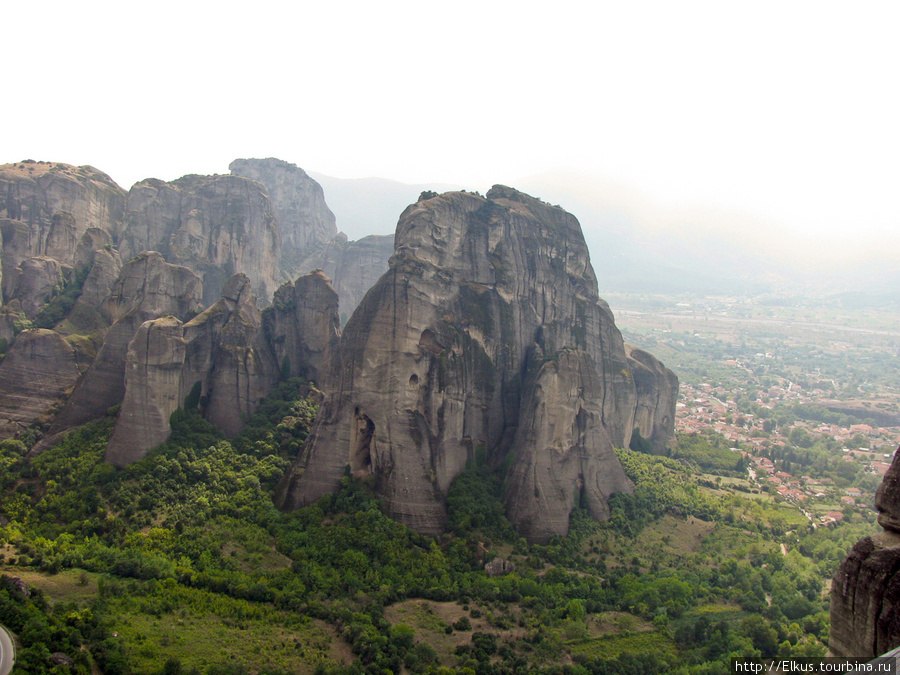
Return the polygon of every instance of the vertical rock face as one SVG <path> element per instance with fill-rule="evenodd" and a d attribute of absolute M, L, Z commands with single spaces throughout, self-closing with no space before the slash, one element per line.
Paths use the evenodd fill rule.
<path fill-rule="evenodd" d="M 347 241 L 345 236 L 339 235 L 322 248 L 306 258 L 301 264 L 301 269 L 320 269 L 330 278 L 339 298 L 341 315 L 345 320 L 355 311 L 365 294 L 388 269 L 388 262 L 394 251 L 394 235 L 371 235 L 355 241 Z"/>
<path fill-rule="evenodd" d="M 276 279 L 280 256 L 280 239 L 276 229 L 274 212 L 262 184 L 239 176 L 202 176 L 190 175 L 169 183 L 153 179 L 143 181 L 132 187 L 128 195 L 125 226 L 120 249 L 123 261 L 143 250 L 158 250 L 168 262 L 184 266 L 196 272 L 203 281 L 203 304 L 208 307 L 220 297 L 225 283 L 234 273 L 243 273 L 248 276 L 258 297 L 267 303 L 277 286 Z"/>
<path fill-rule="evenodd" d="M 109 408 L 122 402 L 125 392 L 125 359 L 130 342 L 143 322 L 169 315 L 184 319 L 200 310 L 201 286 L 199 278 L 187 268 L 169 264 L 156 252 L 143 252 L 124 265 L 103 308 L 103 312 L 112 324 L 97 355 L 96 359 L 79 382 L 71 398 L 52 426 L 51 433 L 59 432 L 103 415 Z"/>
<path fill-rule="evenodd" d="M 829 649 L 835 656 L 876 657 L 900 645 L 900 452 L 896 452 L 891 465 L 876 493 L 875 507 L 879 512 L 879 523 L 885 531 L 865 538 L 855 544 L 833 578 L 831 592 L 831 623 Z"/>
<path fill-rule="evenodd" d="M 370 236 L 348 243 L 346 235 L 338 234 L 334 215 L 328 207 L 321 186 L 298 167 L 278 159 L 237 159 L 228 167 L 233 174 L 248 177 L 264 185 L 274 205 L 282 241 L 281 268 L 291 276 L 319 269 L 329 277 L 340 299 L 340 312 L 346 317 L 350 316 L 366 293 L 388 268 L 388 261 L 393 252 L 393 236 Z"/>
<path fill-rule="evenodd" d="M 173 316 L 143 322 L 129 344 L 125 359 L 125 394 L 115 428 L 109 442 L 105 456 L 106 460 L 117 466 L 125 466 L 144 457 L 152 448 L 166 440 L 170 434 L 169 417 L 181 404 L 180 383 L 185 354 L 185 346 L 181 321 Z"/>
<path fill-rule="evenodd" d="M 635 384 L 637 399 L 632 427 L 644 439 L 649 442 L 653 450 L 659 454 L 674 436 L 675 413 L 677 400 L 678 380 L 676 375 L 651 354 L 634 346 L 626 344 L 626 349 Z"/>
<path fill-rule="evenodd" d="M 339 339 L 336 295 L 324 275 L 320 273 L 302 277 L 292 284 L 285 284 L 276 292 L 275 303 L 266 310 L 264 327 L 249 279 L 243 274 L 234 275 L 225 286 L 222 298 L 185 324 L 170 316 L 144 322 L 129 343 L 126 359 L 124 399 L 117 424 L 107 450 L 106 458 L 117 465 L 124 466 L 140 459 L 169 435 L 169 415 L 191 398 L 197 401 L 202 415 L 226 434 L 233 436 L 240 432 L 246 418 L 255 412 L 261 400 L 268 395 L 283 375 L 315 374 L 325 370 Z M 289 363 L 288 372 L 280 372 L 279 363 Z"/>
<path fill-rule="evenodd" d="M 277 224 L 281 239 L 281 267 L 292 275 L 300 271 L 299 262 L 313 251 L 318 250 L 338 234 L 334 215 L 328 207 L 321 186 L 302 169 L 293 164 L 274 158 L 263 159 L 236 159 L 228 166 L 232 174 L 252 179 L 264 185 L 273 204 L 277 217 Z"/>
<path fill-rule="evenodd" d="M 9 228 L 17 229 L 16 241 L 11 244 L 17 251 L 9 261 L 4 249 L 4 272 L 8 272 L 20 263 L 23 258 L 41 255 L 52 257 L 62 264 L 74 266 L 77 245 L 88 230 L 95 229 L 107 233 L 112 241 L 116 241 L 121 231 L 125 202 L 125 192 L 105 174 L 89 166 L 78 167 L 57 163 L 31 161 L 0 165 L 0 219 L 9 221 L 2 226 L 5 244 Z"/>
<path fill-rule="evenodd" d="M 73 349 L 62 336 L 53 331 L 44 329 L 30 329 L 20 333 L 0 365 L 0 437 L 8 437 L 47 414 L 50 407 L 59 402 L 61 396 L 73 387 L 82 372 Z"/>
<path fill-rule="evenodd" d="M 344 330 L 332 394 L 323 405 L 309 443 L 279 488 L 278 499 L 284 508 L 295 508 L 336 489 L 345 466 L 358 475 L 372 474 L 389 514 L 419 531 L 433 534 L 441 531 L 445 521 L 444 498 L 452 480 L 480 450 L 495 467 L 508 462 L 506 498 L 509 516 L 520 531 L 536 542 L 567 531 L 570 510 L 581 500 L 597 518 L 603 518 L 609 494 L 631 489 L 612 448 L 629 443 L 638 398 L 624 344 L 606 303 L 599 299 L 596 281 L 578 221 L 570 214 L 511 189 L 497 185 L 484 197 L 467 193 L 450 193 L 421 200 L 404 211 L 397 226 L 396 247 L 389 269 L 364 298 Z"/>
<path fill-rule="evenodd" d="M 337 351 L 340 337 L 340 328 L 338 316 L 338 296 L 327 277 L 321 272 L 314 272 L 281 286 L 276 292 L 272 306 L 265 311 L 263 317 L 265 336 L 272 349 L 275 361 L 280 366 L 283 376 L 309 378 L 322 386 L 322 379 Z"/>
<path fill-rule="evenodd" d="M 182 380 L 182 389 L 185 396 L 199 383 L 201 399 L 201 411 L 206 419 L 230 436 L 236 435 L 243 427 L 245 419 L 255 411 L 259 403 L 271 390 L 278 378 L 278 370 L 260 338 L 261 317 L 248 277 L 240 273 L 230 279 L 223 290 L 222 298 L 183 326 L 186 345 L 185 365 Z"/>
<path fill-rule="evenodd" d="M 16 302 L 28 319 L 34 319 L 48 301 L 55 290 L 61 289 L 66 278 L 70 276 L 72 269 L 68 266 L 63 266 L 55 259 L 45 256 L 35 256 L 22 261 L 13 272 L 10 285 L 11 291 L 10 302 Z"/>

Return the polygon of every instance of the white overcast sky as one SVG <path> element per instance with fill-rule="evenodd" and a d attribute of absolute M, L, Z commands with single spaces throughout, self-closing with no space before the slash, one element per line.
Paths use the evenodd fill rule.
<path fill-rule="evenodd" d="M 149 176 L 171 180 L 187 173 L 224 173 L 233 158 L 276 156 L 308 169 L 343 178 L 377 176 L 413 183 L 447 182 L 482 190 L 495 183 L 551 169 L 577 169 L 627 183 L 663 201 L 707 203 L 749 210 L 801 232 L 894 232 L 900 222 L 900 4 L 893 2 L 716 2 L 546 1 L 365 2 L 330 0 L 310 2 L 93 2 L 15 1 L 4 4 L 2 162 L 31 159 L 95 165 L 125 187 Z"/>

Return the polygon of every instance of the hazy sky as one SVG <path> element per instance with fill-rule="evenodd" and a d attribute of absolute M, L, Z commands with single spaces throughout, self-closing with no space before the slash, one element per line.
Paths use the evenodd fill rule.
<path fill-rule="evenodd" d="M 225 173 L 231 158 L 276 156 L 308 169 L 340 177 L 380 176 L 407 182 L 448 182 L 479 189 L 550 169 L 578 169 L 627 183 L 663 201 L 709 203 L 749 210 L 808 234 L 841 230 L 888 232 L 900 229 L 900 47 L 897 2 L 585 2 L 392 2 L 190 2 L 45 2 L 9 2 L 4 7 L 3 161 L 31 159 L 95 165 L 126 188 L 146 176 L 170 180 L 186 173 Z"/>

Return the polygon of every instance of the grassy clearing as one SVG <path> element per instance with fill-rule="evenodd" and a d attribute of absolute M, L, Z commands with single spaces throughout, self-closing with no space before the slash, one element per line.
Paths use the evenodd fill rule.
<path fill-rule="evenodd" d="M 202 670 L 211 664 L 241 664 L 253 672 L 266 667 L 276 667 L 295 673 L 312 673 L 318 665 L 331 666 L 350 663 L 350 651 L 328 626 L 314 621 L 309 622 L 303 627 L 290 629 L 265 621 L 227 622 L 214 614 L 192 614 L 182 610 L 171 614 L 159 616 L 127 613 L 117 615 L 114 621 L 119 638 L 123 640 L 130 665 L 139 672 L 152 670 L 171 658 L 178 658 L 185 668 L 196 667 Z"/>
<path fill-rule="evenodd" d="M 24 568 L 2 564 L 0 568 L 0 574 L 20 578 L 30 586 L 40 589 L 47 600 L 54 604 L 73 602 L 80 606 L 86 605 L 98 596 L 98 581 L 103 575 L 97 574 L 76 569 L 65 570 L 53 575 L 28 568 Z"/>
<path fill-rule="evenodd" d="M 582 655 L 597 658 L 612 659 L 622 654 L 645 653 L 655 653 L 666 658 L 674 658 L 677 653 L 675 645 L 671 638 L 661 632 L 650 631 L 646 632 L 613 635 L 609 635 L 570 642 L 567 646 L 573 655 Z"/>

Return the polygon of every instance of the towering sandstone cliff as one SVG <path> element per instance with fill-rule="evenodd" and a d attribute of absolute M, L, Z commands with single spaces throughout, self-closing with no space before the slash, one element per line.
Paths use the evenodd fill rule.
<path fill-rule="evenodd" d="M 879 514 L 878 521 L 884 531 L 857 541 L 833 578 L 831 590 L 831 625 L 829 647 L 831 652 L 837 656 L 858 657 L 877 657 L 900 645 L 900 451 L 898 451 L 875 496 L 875 507 Z"/>
<path fill-rule="evenodd" d="M 199 275 L 203 283 L 203 306 L 209 306 L 217 301 L 227 280 L 235 273 L 244 273 L 249 277 L 255 294 L 264 302 L 268 302 L 277 285 L 280 250 L 280 239 L 276 228 L 274 211 L 263 186 L 256 182 L 239 176 L 205 176 L 189 175 L 168 183 L 153 178 L 133 185 L 128 195 L 124 230 L 119 250 L 124 261 L 144 250 L 159 251 L 167 262 L 187 267 Z"/>
<path fill-rule="evenodd" d="M 269 158 L 265 159 L 236 159 L 228 166 L 232 174 L 252 179 L 264 185 L 275 209 L 278 230 L 281 238 L 281 267 L 292 275 L 299 271 L 309 271 L 299 269 L 299 262 L 312 253 L 319 250 L 338 234 L 334 215 L 328 207 L 321 186 L 302 169 L 283 160 Z"/>
<path fill-rule="evenodd" d="M 232 174 L 252 179 L 264 185 L 273 204 L 282 242 L 281 269 L 292 278 L 298 274 L 320 269 L 329 277 L 340 299 L 340 313 L 348 318 L 358 305 L 364 295 L 388 268 L 388 260 L 393 252 L 393 237 L 389 235 L 371 235 L 356 241 L 349 241 L 344 233 L 338 233 L 334 215 L 326 204 L 322 187 L 301 168 L 278 159 L 236 159 L 228 166 Z"/>
<path fill-rule="evenodd" d="M 388 271 L 369 292 L 346 325 L 329 395 L 307 446 L 279 487 L 278 500 L 285 509 L 300 506 L 336 489 L 346 466 L 356 475 L 372 475 L 389 513 L 420 532 L 439 533 L 445 522 L 445 498 L 450 482 L 482 450 L 494 466 L 508 465 L 505 496 L 509 515 L 517 529 L 534 542 L 567 532 L 569 513 L 580 502 L 597 518 L 605 518 L 609 494 L 632 489 L 612 449 L 628 445 L 635 422 L 671 434 L 675 416 L 664 410 L 658 419 L 647 409 L 637 413 L 642 397 L 636 389 L 630 361 L 607 304 L 598 297 L 597 284 L 579 224 L 572 215 L 506 187 L 496 186 L 484 197 L 463 192 L 423 198 L 404 212 L 397 226 L 395 251 Z M 674 376 L 664 376 L 664 386 L 677 385 Z M 674 399 L 674 391 L 660 395 Z M 657 362 L 651 369 L 665 371 Z"/>
<path fill-rule="evenodd" d="M 42 283 L 34 277 L 38 266 L 46 273 L 46 259 L 54 259 L 59 267 L 70 269 L 79 263 L 78 252 L 93 244 L 99 233 L 110 241 L 116 241 L 121 232 L 125 201 L 125 192 L 105 174 L 90 166 L 75 167 L 67 164 L 29 161 L 0 165 L 0 271 L 2 294 L 0 302 L 5 303 L 21 298 L 31 317 L 43 306 L 45 292 L 39 295 L 35 285 Z"/>

